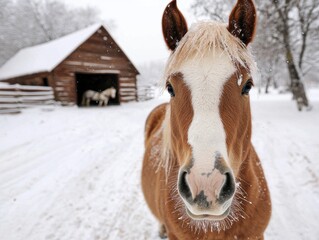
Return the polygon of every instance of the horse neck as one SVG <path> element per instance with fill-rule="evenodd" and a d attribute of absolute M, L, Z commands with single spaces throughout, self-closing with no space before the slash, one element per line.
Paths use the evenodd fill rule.
<path fill-rule="evenodd" d="M 109 95 L 109 90 L 108 89 L 103 91 L 100 93 L 103 95 Z"/>
<path fill-rule="evenodd" d="M 254 172 L 256 164 L 258 165 L 260 161 L 256 152 L 251 142 L 248 145 L 247 150 L 246 148 L 245 153 L 243 156 L 241 168 L 239 172 L 240 175 L 244 173 L 249 170 Z"/>
<path fill-rule="evenodd" d="M 106 89 L 108 90 L 103 91 L 102 94 L 107 97 L 111 97 L 112 94 L 110 89 Z"/>
<path fill-rule="evenodd" d="M 248 196 L 248 200 L 252 202 L 258 198 L 259 194 L 257 194 L 262 182 L 264 181 L 264 175 L 260 160 L 252 144 L 250 142 L 248 149 L 246 150 L 247 154 L 245 154 L 244 158 L 237 176 L 237 180 L 241 183 L 240 184 L 241 187 Z"/>

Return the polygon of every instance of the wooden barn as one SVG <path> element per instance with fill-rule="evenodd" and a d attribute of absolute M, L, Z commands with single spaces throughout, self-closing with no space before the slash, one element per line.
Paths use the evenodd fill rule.
<path fill-rule="evenodd" d="M 139 72 L 122 50 L 103 26 L 99 24 L 95 24 L 82 30 L 73 33 L 52 41 L 39 45 L 22 49 L 4 64 L 0 69 L 0 81 L 6 82 L 12 84 L 47 86 L 51 86 L 54 92 L 55 100 L 62 102 L 64 104 L 76 104 L 80 105 L 83 91 L 89 90 L 102 91 L 112 86 L 117 89 L 116 99 L 110 99 L 109 104 L 119 104 L 123 102 L 133 101 L 137 100 L 137 76 Z"/>

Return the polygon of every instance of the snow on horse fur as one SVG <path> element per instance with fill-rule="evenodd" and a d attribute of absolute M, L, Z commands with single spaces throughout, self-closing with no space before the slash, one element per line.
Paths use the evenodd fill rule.
<path fill-rule="evenodd" d="M 254 60 L 247 47 L 254 37 L 256 26 L 256 10 L 252 0 L 239 0 L 230 14 L 228 25 L 211 21 L 197 23 L 188 30 L 186 21 L 173 0 L 164 11 L 162 22 L 164 38 L 168 47 L 172 52 L 165 71 L 165 78 L 167 89 L 171 96 L 170 102 L 159 106 L 150 113 L 145 125 L 145 151 L 142 172 L 142 187 L 147 204 L 160 223 L 160 236 L 175 239 L 262 239 L 271 215 L 271 204 L 269 192 L 260 161 L 251 142 L 252 122 L 250 108 L 249 92 L 253 84 L 254 73 L 256 69 Z"/>
<path fill-rule="evenodd" d="M 90 105 L 90 101 L 97 101 L 99 102 L 99 106 L 106 106 L 108 103 L 110 97 L 113 98 L 117 97 L 116 96 L 116 89 L 113 87 L 111 87 L 101 92 L 97 92 L 92 90 L 89 90 L 85 91 L 82 97 L 82 106 L 88 106 Z"/>

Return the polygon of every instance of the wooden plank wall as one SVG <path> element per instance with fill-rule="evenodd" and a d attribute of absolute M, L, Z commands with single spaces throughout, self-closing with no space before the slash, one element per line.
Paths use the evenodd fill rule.
<path fill-rule="evenodd" d="M 102 28 L 91 37 L 60 64 L 56 67 L 51 76 L 54 80 L 48 79 L 55 84 L 53 86 L 55 91 L 56 99 L 64 103 L 76 103 L 77 99 L 75 75 L 77 73 L 106 73 L 118 74 L 119 78 L 119 86 L 120 102 L 135 101 L 137 100 L 136 76 L 138 73 L 132 64 L 108 33 Z"/>
<path fill-rule="evenodd" d="M 42 72 L 40 73 L 32 74 L 20 77 L 13 78 L 6 80 L 5 80 L 1 82 L 6 82 L 12 84 L 17 84 L 35 86 L 42 86 L 44 83 L 43 78 L 44 78 L 48 77 L 49 73 L 47 72 Z"/>

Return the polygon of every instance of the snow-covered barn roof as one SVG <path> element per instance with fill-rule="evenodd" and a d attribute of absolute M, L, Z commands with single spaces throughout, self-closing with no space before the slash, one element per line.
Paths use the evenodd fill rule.
<path fill-rule="evenodd" d="M 104 25 L 99 24 L 95 24 L 86 28 L 67 35 L 49 42 L 34 46 L 25 48 L 19 51 L 0 68 L 0 81 L 16 77 L 38 73 L 43 72 L 50 72 L 90 37 L 100 28 Z"/>

